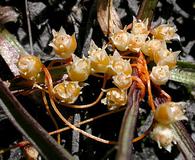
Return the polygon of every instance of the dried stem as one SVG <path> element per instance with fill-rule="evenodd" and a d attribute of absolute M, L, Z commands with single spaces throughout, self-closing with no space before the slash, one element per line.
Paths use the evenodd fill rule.
<path fill-rule="evenodd" d="M 124 115 L 120 132 L 119 138 L 119 142 L 117 154 L 116 160 L 122 160 L 120 159 L 126 160 L 130 159 L 131 154 L 132 150 L 132 141 L 133 139 L 136 122 L 139 109 L 139 104 L 141 92 L 139 92 L 141 91 L 136 89 L 136 82 L 133 82 L 132 87 L 131 85 L 130 91 L 128 97 L 128 103 L 127 108 Z"/>
<path fill-rule="evenodd" d="M 31 54 L 33 55 L 34 54 L 33 47 L 32 34 L 31 27 L 30 18 L 30 14 L 28 6 L 28 2 L 29 1 L 25 0 L 25 7 L 26 11 L 27 23 L 28 27 L 29 39 Z"/>

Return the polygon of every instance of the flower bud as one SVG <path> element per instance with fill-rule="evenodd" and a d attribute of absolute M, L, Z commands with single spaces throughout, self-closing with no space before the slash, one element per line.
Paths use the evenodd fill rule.
<path fill-rule="evenodd" d="M 133 19 L 133 23 L 131 31 L 132 34 L 143 34 L 148 35 L 149 34 L 148 27 L 148 19 L 144 20 L 146 21 L 137 20 L 134 16 Z"/>
<path fill-rule="evenodd" d="M 39 73 L 42 69 L 42 64 L 39 58 L 35 56 L 31 55 L 21 55 L 18 61 L 17 65 L 21 76 L 26 79 L 35 80 L 37 77 Z"/>
<path fill-rule="evenodd" d="M 84 80 L 88 79 L 88 77 L 90 74 L 91 67 L 90 65 L 90 61 L 88 59 L 84 58 L 80 58 L 75 55 L 73 55 L 73 61 L 70 66 L 69 64 L 67 67 L 67 72 L 70 79 L 74 81 L 86 81 Z"/>
<path fill-rule="evenodd" d="M 105 106 L 106 104 L 109 110 L 113 110 L 121 106 L 124 106 L 127 102 L 127 92 L 123 90 L 121 90 L 118 88 L 111 88 L 107 90 L 106 91 L 106 98 L 102 99 L 101 101 Z"/>
<path fill-rule="evenodd" d="M 63 103 L 67 103 L 70 104 L 75 102 L 80 94 L 81 94 L 81 89 L 83 88 L 79 86 L 78 81 L 65 81 L 63 82 L 58 84 L 54 87 L 53 91 L 56 99 Z"/>
<path fill-rule="evenodd" d="M 98 48 L 94 42 L 95 41 L 91 41 L 90 48 L 88 52 L 90 61 L 91 61 L 91 67 L 94 72 L 99 73 L 106 73 L 108 69 L 109 61 L 110 60 L 108 55 L 107 54 L 105 50 L 105 48 Z"/>
<path fill-rule="evenodd" d="M 156 121 L 157 121 L 162 124 L 167 125 L 173 123 L 177 121 L 183 120 L 187 120 L 187 118 L 184 114 L 184 105 L 185 107 L 184 103 L 180 102 L 165 102 L 167 103 L 160 104 L 156 110 L 155 113 L 154 117 Z"/>
<path fill-rule="evenodd" d="M 67 59 L 71 57 L 72 53 L 76 50 L 77 44 L 76 39 L 74 34 L 71 36 L 67 34 L 66 33 L 62 26 L 59 31 L 59 32 L 54 31 L 56 30 L 52 30 L 53 38 L 52 42 L 48 45 L 52 47 L 53 47 L 54 51 L 62 58 Z"/>
<path fill-rule="evenodd" d="M 150 77 L 153 83 L 158 85 L 162 85 L 166 84 L 166 83 L 169 79 L 170 74 L 169 67 L 167 65 L 163 66 L 156 65 L 158 66 L 154 66 L 152 69 L 152 73 L 151 71 Z"/>

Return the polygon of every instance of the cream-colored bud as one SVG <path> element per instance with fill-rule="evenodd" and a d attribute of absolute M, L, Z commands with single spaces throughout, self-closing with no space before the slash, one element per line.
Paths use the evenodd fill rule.
<path fill-rule="evenodd" d="M 167 125 L 173 123 L 177 121 L 183 120 L 187 120 L 187 118 L 184 114 L 185 103 L 179 102 L 175 103 L 177 102 L 165 102 L 167 103 L 160 104 L 156 110 L 155 113 L 155 120 L 162 124 Z"/>
<path fill-rule="evenodd" d="M 65 81 L 63 82 L 58 84 L 54 87 L 53 92 L 55 96 L 56 99 L 63 103 L 67 103 L 69 104 L 74 103 L 77 99 L 81 92 L 82 87 L 79 86 L 78 81 Z"/>
<path fill-rule="evenodd" d="M 144 20 L 146 21 L 137 20 L 134 16 L 133 19 L 133 23 L 131 31 L 132 34 L 143 34 L 148 35 L 149 34 L 148 27 L 148 19 Z"/>
<path fill-rule="evenodd" d="M 53 38 L 52 42 L 48 45 L 52 47 L 53 47 L 53 48 L 56 53 L 57 54 L 61 57 L 65 59 L 70 58 L 76 49 L 77 45 L 76 38 L 75 39 L 75 34 L 74 34 L 71 36 L 67 34 L 66 33 L 63 27 L 61 27 L 59 31 L 59 32 L 54 31 L 56 30 L 52 30 Z"/>
<path fill-rule="evenodd" d="M 70 66 L 69 64 L 67 67 L 67 72 L 70 79 L 74 81 L 83 81 L 87 80 L 89 75 L 90 75 L 91 66 L 90 65 L 90 61 L 86 58 L 85 57 L 81 58 L 80 58 L 75 55 L 73 55 L 73 61 Z"/>
<path fill-rule="evenodd" d="M 101 48 L 98 48 L 94 42 L 95 41 L 91 41 L 90 48 L 88 52 L 90 61 L 91 61 L 91 67 L 93 71 L 93 72 L 100 73 L 106 73 L 108 69 L 109 61 L 110 59 L 105 50 L 105 47 Z"/>
<path fill-rule="evenodd" d="M 169 79 L 170 74 L 169 67 L 167 65 L 163 66 L 161 66 L 157 65 L 159 66 L 154 66 L 152 69 L 152 71 L 150 75 L 150 77 L 153 83 L 158 85 L 162 85 L 166 84 L 166 83 Z"/>

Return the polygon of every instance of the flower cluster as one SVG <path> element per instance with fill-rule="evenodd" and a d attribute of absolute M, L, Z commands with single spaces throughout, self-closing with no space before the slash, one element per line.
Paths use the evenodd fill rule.
<path fill-rule="evenodd" d="M 115 33 L 111 36 L 111 41 L 114 46 L 120 51 L 125 51 L 138 52 L 142 51 L 145 55 L 149 57 L 149 59 L 154 61 L 155 62 L 157 66 L 155 66 L 152 70 L 151 75 L 151 79 L 154 84 L 161 85 L 165 84 L 168 81 L 170 73 L 170 69 L 171 69 L 175 68 L 177 60 L 177 57 L 180 52 L 181 51 L 172 52 L 171 50 L 167 49 L 166 42 L 176 38 L 179 39 L 179 37 L 176 33 L 176 30 L 177 31 L 175 26 L 170 24 L 162 24 L 149 31 L 148 28 L 148 20 L 143 21 L 137 20 L 134 17 L 132 25 L 131 33 L 127 32 L 126 28 Z"/>
<path fill-rule="evenodd" d="M 158 144 L 159 148 L 160 148 L 164 147 L 166 150 L 170 152 L 173 143 L 177 143 L 177 136 L 175 135 L 173 130 L 171 126 L 174 122 L 182 120 L 187 120 L 187 118 L 184 114 L 185 103 L 183 102 L 167 102 L 158 106 L 157 111 L 156 109 L 154 117 L 156 121 L 156 123 L 151 134 L 152 139 L 154 139 Z"/>
<path fill-rule="evenodd" d="M 108 106 L 109 109 L 113 109 L 124 105 L 127 103 L 127 89 L 131 86 L 132 80 L 131 76 L 132 70 L 130 63 L 128 60 L 124 60 L 116 50 L 113 55 L 108 55 L 106 51 L 106 46 L 100 48 L 92 41 L 91 40 L 90 48 L 88 52 L 88 57 L 84 57 L 80 58 L 73 54 L 72 55 L 72 62 L 67 66 L 67 70 L 68 78 L 72 81 L 78 82 L 78 84 L 87 80 L 90 74 L 101 73 L 105 74 L 110 77 L 111 77 L 115 86 L 115 87 L 109 89 L 105 89 L 104 92 L 106 93 L 106 97 L 101 102 Z M 74 98 L 79 96 L 77 94 L 73 99 L 77 100 Z"/>
<path fill-rule="evenodd" d="M 125 51 L 129 50 L 133 52 L 139 52 L 141 48 L 144 44 L 146 40 L 149 33 L 148 28 L 148 20 L 141 22 L 143 21 L 137 20 L 134 16 L 133 21 L 131 33 L 127 32 L 126 26 L 123 30 L 119 30 L 118 32 L 114 33 L 113 34 L 110 38 L 113 45 L 120 51 Z"/>
<path fill-rule="evenodd" d="M 68 104 L 72 104 L 77 100 L 86 81 L 90 75 L 96 75 L 105 77 L 112 80 L 113 86 L 107 89 L 102 89 L 106 96 L 100 101 L 104 104 L 107 105 L 108 109 L 112 110 L 127 104 L 127 92 L 132 83 L 132 68 L 129 59 L 124 59 L 120 53 L 125 53 L 125 51 L 134 53 L 143 52 L 146 57 L 155 63 L 150 74 L 150 80 L 157 85 L 164 85 L 168 81 L 171 69 L 172 69 L 176 66 L 177 58 L 179 51 L 175 52 L 167 48 L 166 42 L 179 37 L 176 33 L 176 28 L 174 25 L 164 24 L 158 26 L 150 30 L 148 28 L 148 20 L 142 21 L 133 18 L 131 32 L 128 32 L 126 27 L 122 30 L 118 29 L 118 31 L 112 34 L 110 38 L 113 48 L 115 47 L 116 49 L 113 54 L 108 54 L 106 51 L 106 45 L 101 48 L 98 47 L 92 39 L 87 57 L 83 56 L 82 59 L 74 54 L 77 44 L 74 33 L 72 36 L 68 35 L 62 27 L 58 32 L 52 29 L 53 37 L 53 41 L 49 44 L 54 50 L 57 55 L 64 59 L 70 59 L 70 63 L 66 64 L 67 73 L 67 77 L 63 82 L 58 84 L 53 87 L 52 93 L 55 99 L 55 100 Z M 171 124 L 180 120 L 187 120 L 187 118 L 184 114 L 184 107 L 183 103 L 168 102 L 158 106 L 154 116 L 155 124 L 151 136 L 158 144 L 161 149 L 163 147 L 169 151 L 171 151 L 172 144 L 177 142 L 177 138 L 174 133 Z M 22 55 L 18 61 L 18 68 L 23 78 L 37 81 L 36 80 L 43 67 L 40 59 L 35 56 L 29 55 Z"/>

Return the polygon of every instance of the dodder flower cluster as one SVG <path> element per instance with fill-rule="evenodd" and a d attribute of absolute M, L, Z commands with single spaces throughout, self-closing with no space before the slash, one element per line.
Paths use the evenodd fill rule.
<path fill-rule="evenodd" d="M 173 69 L 176 65 L 177 57 L 180 51 L 174 52 L 168 49 L 167 50 L 166 42 L 179 37 L 176 33 L 176 26 L 168 24 L 163 24 L 150 30 L 148 28 L 148 20 L 142 21 L 133 18 L 132 28 L 130 33 L 128 32 L 126 27 L 122 30 L 118 29 L 118 31 L 112 34 L 110 38 L 112 44 L 117 50 L 114 51 L 113 55 L 108 55 L 106 51 L 106 45 L 100 48 L 95 44 L 93 40 L 91 41 L 90 48 L 88 52 L 88 57 L 84 57 L 80 58 L 75 55 L 74 52 L 76 50 L 77 44 L 74 33 L 72 36 L 66 34 L 65 30 L 61 27 L 59 33 L 52 29 L 53 39 L 49 45 L 53 48 L 56 54 L 62 58 L 67 59 L 73 59 L 67 66 L 67 72 L 68 78 L 54 87 L 52 92 L 56 100 L 61 102 L 70 104 L 74 103 L 82 92 L 81 91 L 84 81 L 86 81 L 91 74 L 103 74 L 112 79 L 114 86 L 108 89 L 103 89 L 106 95 L 101 101 L 103 104 L 107 105 L 110 110 L 126 105 L 127 101 L 127 91 L 132 83 L 132 68 L 129 60 L 123 59 L 119 52 L 129 51 L 134 53 L 143 52 L 150 60 L 155 62 L 156 66 L 153 67 L 150 76 L 150 78 L 155 85 L 163 85 L 168 81 L 170 73 L 170 69 Z M 160 148 L 164 147 L 164 148 L 171 152 L 171 147 L 173 143 L 176 143 L 177 139 L 172 130 L 171 125 L 173 123 L 180 120 L 187 120 L 184 114 L 183 103 L 168 102 L 160 105 L 155 112 L 155 118 L 156 122 L 151 134 L 153 139 L 157 142 Z M 24 55 L 19 58 L 18 67 L 22 77 L 28 79 L 37 81 L 36 80 L 42 68 L 42 63 L 36 56 L 28 55 Z"/>

